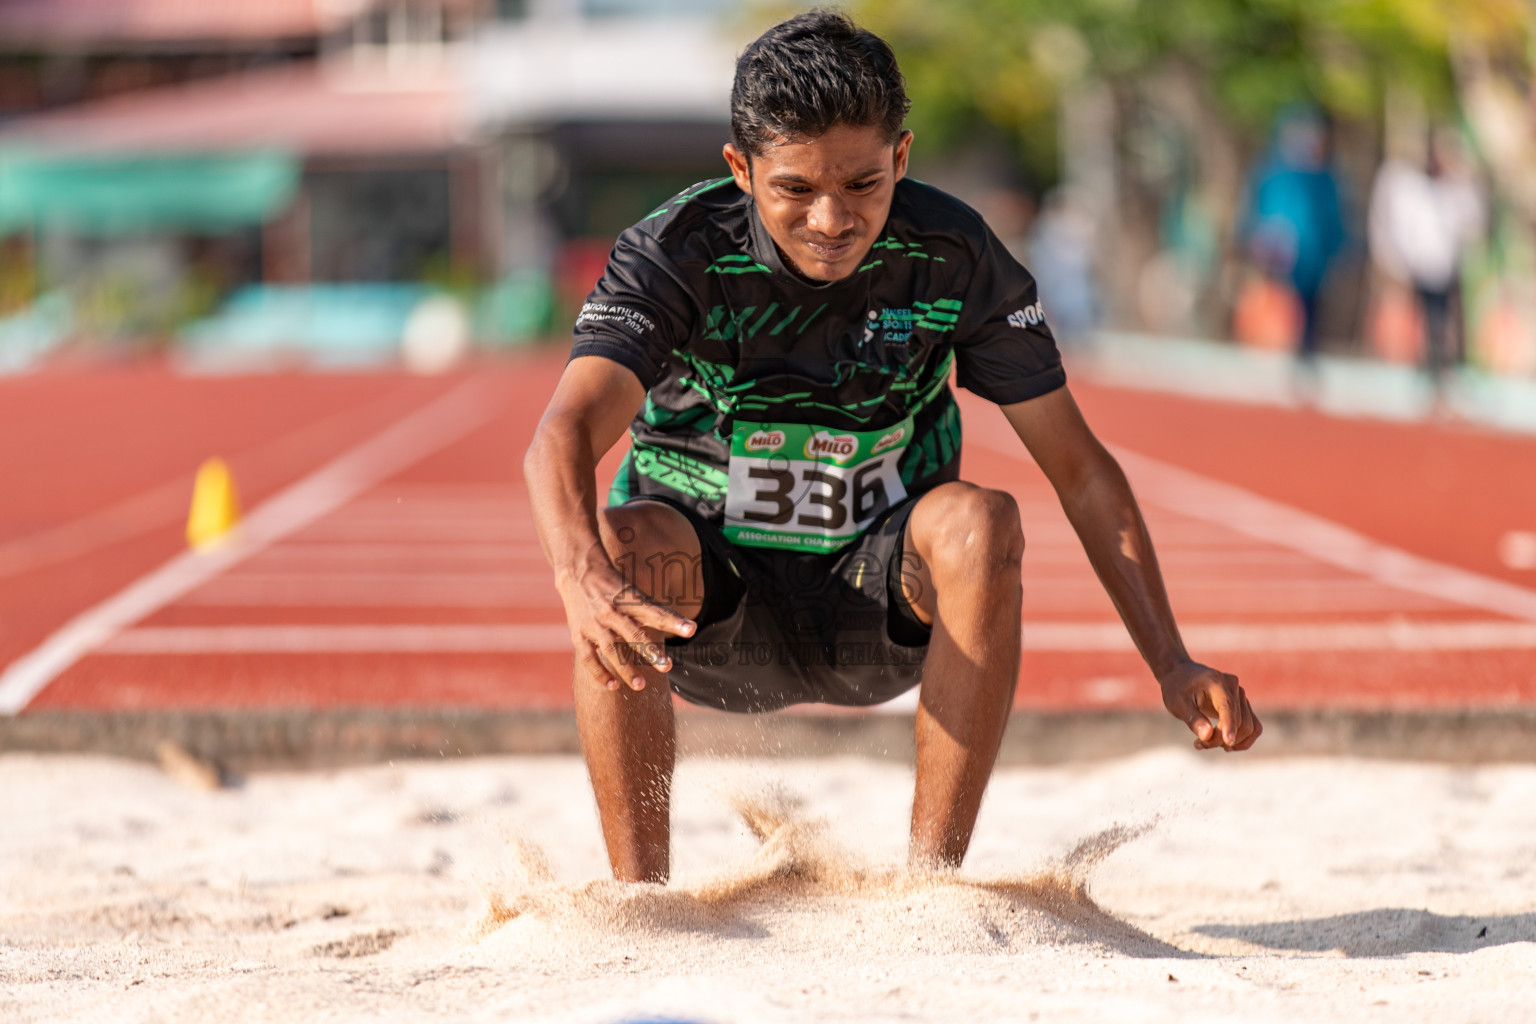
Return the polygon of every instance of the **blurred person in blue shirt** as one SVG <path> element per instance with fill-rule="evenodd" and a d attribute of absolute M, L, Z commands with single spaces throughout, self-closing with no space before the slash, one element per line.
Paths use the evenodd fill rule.
<path fill-rule="evenodd" d="M 1061 186 L 1046 194 L 1042 211 L 1031 229 L 1026 246 L 1042 298 L 1051 310 L 1053 328 L 1059 341 L 1069 345 L 1081 341 L 1098 324 L 1100 307 L 1095 265 L 1095 238 L 1097 226 L 1089 206 L 1070 187 Z"/>
<path fill-rule="evenodd" d="M 1316 356 L 1318 302 L 1332 264 L 1346 241 L 1341 190 L 1337 176 L 1329 165 L 1328 129 L 1318 111 L 1300 107 L 1285 111 L 1277 121 L 1272 148 L 1253 178 L 1243 236 L 1250 248 L 1257 246 L 1272 259 L 1281 255 L 1280 275 L 1294 290 L 1303 314 L 1299 354 L 1305 362 Z"/>

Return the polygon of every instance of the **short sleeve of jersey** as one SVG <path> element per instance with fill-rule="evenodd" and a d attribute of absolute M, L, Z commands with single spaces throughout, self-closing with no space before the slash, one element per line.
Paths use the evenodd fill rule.
<path fill-rule="evenodd" d="M 1009 404 L 1031 399 L 1062 387 L 1066 380 L 1057 344 L 1045 320 L 1034 277 L 1012 256 L 990 230 L 983 226 L 983 245 L 964 297 L 955 340 L 957 381 L 963 387 L 996 404 Z"/>
<path fill-rule="evenodd" d="M 630 368 L 647 391 L 663 379 L 672 351 L 685 345 L 693 325 L 694 305 L 680 282 L 680 274 L 655 237 L 637 228 L 631 228 L 621 236 L 611 253 L 604 274 L 584 304 L 576 320 L 570 358 L 598 355 Z"/>

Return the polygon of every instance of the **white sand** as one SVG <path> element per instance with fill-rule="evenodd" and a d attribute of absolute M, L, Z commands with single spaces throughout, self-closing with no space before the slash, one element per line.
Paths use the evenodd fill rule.
<path fill-rule="evenodd" d="M 676 784 L 675 884 L 666 890 L 609 883 L 582 765 L 573 758 L 506 758 L 252 776 L 240 788 L 207 794 L 178 785 L 152 766 L 91 757 L 0 756 L 0 1020 L 286 1021 L 419 1020 L 613 1022 L 666 1016 L 707 1022 L 1099 1020 L 1503 1021 L 1532 1018 L 1536 992 L 1536 766 L 1464 768 L 1341 760 L 1253 759 L 1164 751 L 1095 766 L 1003 770 L 993 782 L 966 870 L 957 878 L 921 881 L 900 875 L 911 773 L 892 763 L 860 761 L 685 761 Z M 746 794 L 780 827 L 761 846 L 730 805 Z M 1155 827 L 1092 864 L 1114 841 L 1094 840 L 1067 865 L 1082 839 L 1158 819 Z M 805 802 L 786 818 L 764 796 L 772 781 Z M 538 850 L 549 860 L 553 879 L 538 880 Z"/>

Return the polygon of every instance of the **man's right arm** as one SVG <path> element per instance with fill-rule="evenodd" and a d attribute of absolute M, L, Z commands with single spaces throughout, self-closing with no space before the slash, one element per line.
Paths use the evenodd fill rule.
<path fill-rule="evenodd" d="M 620 438 L 644 402 L 646 391 L 632 370 L 601 356 L 573 358 L 567 365 L 524 458 L 525 481 L 541 546 L 555 573 L 556 586 L 564 604 L 578 663 L 586 664 L 593 675 L 616 689 L 621 680 L 636 689 L 643 688 L 644 680 L 619 654 L 621 646 L 654 653 L 657 633 L 690 636 L 695 624 L 630 592 L 603 545 L 597 519 L 596 464 Z M 665 670 L 665 654 L 655 653 L 658 668 Z"/>

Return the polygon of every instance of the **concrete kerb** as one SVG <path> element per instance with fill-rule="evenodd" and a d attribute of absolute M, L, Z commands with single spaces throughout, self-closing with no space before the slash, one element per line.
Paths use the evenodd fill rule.
<path fill-rule="evenodd" d="M 1084 345 L 1068 351 L 1072 366 L 1093 381 L 1111 386 L 1175 393 L 1198 398 L 1291 408 L 1308 405 L 1330 415 L 1414 422 L 1436 416 L 1436 394 L 1428 375 L 1417 368 L 1362 358 L 1319 356 L 1310 379 L 1303 375 L 1291 353 L 1257 350 L 1219 341 L 1102 332 Z M 1493 375 L 1463 366 L 1449 375 L 1443 400 L 1446 410 L 1464 422 L 1517 433 L 1536 434 L 1536 379 Z"/>
<path fill-rule="evenodd" d="M 254 770 L 322 768 L 410 759 L 506 754 L 567 754 L 581 750 L 573 715 L 565 711 L 496 711 L 441 709 L 365 709 L 99 713 L 95 712 L 40 712 L 0 719 L 0 752 L 90 753 L 153 761 L 158 744 L 166 740 L 235 774 Z M 1349 756 L 1449 763 L 1536 762 L 1536 708 L 1420 711 L 1322 710 L 1271 712 L 1265 716 L 1265 733 L 1252 756 Z M 753 756 L 786 757 L 858 756 L 909 761 L 913 758 L 912 715 L 787 714 L 740 716 L 689 710 L 679 713 L 679 745 L 681 756 Z M 1191 743 L 1187 729 L 1161 711 L 1105 710 L 1054 713 L 1020 712 L 1013 716 L 999 760 L 1008 765 L 1042 765 L 1103 760 L 1155 747 Z"/>

